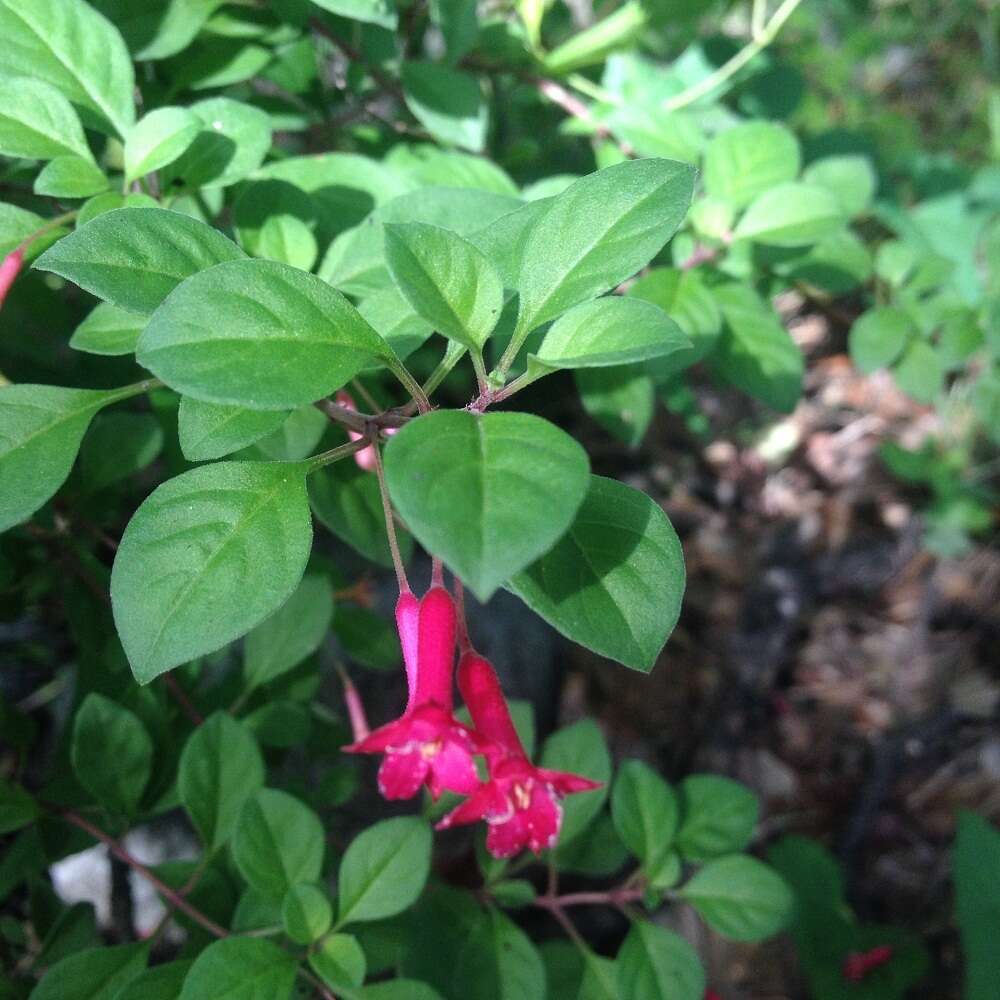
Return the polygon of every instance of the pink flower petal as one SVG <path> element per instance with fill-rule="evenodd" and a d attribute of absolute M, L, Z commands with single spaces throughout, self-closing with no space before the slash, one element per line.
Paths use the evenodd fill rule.
<path fill-rule="evenodd" d="M 7 255 L 0 263 L 0 305 L 1 307 L 11 287 L 22 269 L 24 261 L 24 250 L 20 246 Z"/>
<path fill-rule="evenodd" d="M 560 797 L 576 793 L 590 791 L 601 787 L 602 783 L 575 774 L 538 768 L 536 773 L 542 781 L 552 786 Z"/>
<path fill-rule="evenodd" d="M 457 622 L 455 605 L 449 593 L 443 587 L 432 587 L 421 600 L 418 627 L 418 657 L 416 705 L 435 703 L 450 713 L 453 702 L 453 669 Z"/>
<path fill-rule="evenodd" d="M 388 800 L 409 799 L 418 793 L 428 774 L 429 763 L 419 750 L 409 750 L 401 752 L 387 752 L 378 772 L 378 785 L 380 793 Z"/>
<path fill-rule="evenodd" d="M 417 685 L 418 653 L 418 627 L 420 608 L 420 602 L 411 592 L 400 594 L 395 610 L 395 615 L 404 661 L 408 685 L 408 700 L 406 710 L 409 711 L 413 707 Z"/>
<path fill-rule="evenodd" d="M 526 824 L 528 831 L 528 846 L 537 854 L 543 850 L 553 848 L 557 842 L 562 820 L 562 808 L 556 799 L 555 793 L 548 787 L 536 781 L 531 791 L 530 805 L 524 811 Z"/>
<path fill-rule="evenodd" d="M 490 824 L 487 834 L 486 843 L 487 849 L 495 858 L 509 858 L 519 853 L 527 846 L 530 835 L 529 829 L 523 812 L 515 812 L 511 818 L 505 821 Z"/>
<path fill-rule="evenodd" d="M 495 670 L 487 659 L 472 651 L 463 655 L 458 668 L 458 685 L 473 720 L 476 731 L 483 737 L 512 754 L 524 757 L 524 750 L 515 728 Z"/>
<path fill-rule="evenodd" d="M 435 801 L 444 790 L 466 795 L 472 794 L 479 788 L 479 779 L 472 755 L 467 747 L 453 740 L 446 740 L 440 750 L 430 760 L 429 788 Z"/>

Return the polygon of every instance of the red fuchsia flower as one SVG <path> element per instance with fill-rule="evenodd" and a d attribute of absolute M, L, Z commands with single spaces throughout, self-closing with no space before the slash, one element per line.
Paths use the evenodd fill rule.
<path fill-rule="evenodd" d="M 11 287 L 22 269 L 24 261 L 24 251 L 23 247 L 18 247 L 7 255 L 0 263 L 0 306 L 2 306 Z"/>
<path fill-rule="evenodd" d="M 402 716 L 345 748 L 348 753 L 385 753 L 378 778 L 380 792 L 386 799 L 406 799 L 414 796 L 425 783 L 436 800 L 444 790 L 465 794 L 474 793 L 479 783 L 473 757 L 476 746 L 473 734 L 453 717 L 452 677 L 456 629 L 456 612 L 453 600 L 443 587 L 433 586 L 419 602 L 409 591 L 402 594 L 397 605 L 396 615 L 409 686 L 409 700 Z"/>
<path fill-rule="evenodd" d="M 373 446 L 369 446 L 355 453 L 353 457 L 358 466 L 365 471 L 373 471 L 375 467 L 375 456 Z M 345 407 L 356 411 L 357 407 L 353 398 L 346 390 L 339 390 L 336 395 L 336 402 Z M 348 430 L 349 439 L 353 442 L 360 440 L 365 436 L 356 430 Z M 384 433 L 388 436 L 396 433 L 399 428 L 386 428 Z"/>
<path fill-rule="evenodd" d="M 463 654 L 458 671 L 459 688 L 471 714 L 480 745 L 487 758 L 490 777 L 469 798 L 440 821 L 438 829 L 485 820 L 488 825 L 487 848 L 496 858 L 508 858 L 529 847 L 535 854 L 554 846 L 558 838 L 562 819 L 561 798 L 569 794 L 595 789 L 601 784 L 577 775 L 538 768 L 529 761 L 514 726 L 492 663 L 472 650 Z"/>
<path fill-rule="evenodd" d="M 861 983 L 875 969 L 889 962 L 893 956 L 894 950 L 891 945 L 881 945 L 864 952 L 853 952 L 846 957 L 842 965 L 842 976 L 845 981 L 853 983 Z"/>

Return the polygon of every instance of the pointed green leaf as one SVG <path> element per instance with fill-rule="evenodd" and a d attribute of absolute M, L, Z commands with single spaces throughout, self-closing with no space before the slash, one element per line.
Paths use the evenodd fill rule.
<path fill-rule="evenodd" d="M 459 955 L 455 976 L 456 996 L 481 998 L 485 1000 L 533 1000 L 546 995 L 545 969 L 539 953 L 529 938 L 508 916 L 492 908 L 480 917 Z"/>
<path fill-rule="evenodd" d="M 309 957 L 310 966 L 326 985 L 335 990 L 347 992 L 361 986 L 366 974 L 366 958 L 361 946 L 353 935 L 338 933 L 325 936 L 316 949 L 312 951 Z"/>
<path fill-rule="evenodd" d="M 387 445 L 385 457 L 388 486 L 395 505 L 417 539 L 450 566 L 483 601 L 500 585 L 551 547 L 567 529 L 588 488 L 588 461 L 585 452 L 573 439 L 543 419 L 527 414 L 498 413 L 479 416 L 468 412 L 438 411 L 409 422 Z"/>
<path fill-rule="evenodd" d="M 358 835 L 347 848 L 340 865 L 338 926 L 354 922 L 379 920 L 400 913 L 415 901 L 424 887 L 429 873 L 432 839 L 431 832 L 425 821 L 414 817 L 400 817 L 379 822 Z"/>
<path fill-rule="evenodd" d="M 265 684 L 291 669 L 318 649 L 329 631 L 333 615 L 333 595 L 329 580 L 325 575 L 307 573 L 289 599 L 273 614 L 248 634 L 244 644 L 244 678 L 250 688 Z"/>
<path fill-rule="evenodd" d="M 705 992 L 705 974 L 697 953 L 688 942 L 677 934 L 646 921 L 637 921 L 632 927 L 619 952 L 617 963 L 618 971 L 618 995 L 633 1000 L 702 1000 Z"/>
<path fill-rule="evenodd" d="M 35 179 L 33 190 L 35 194 L 59 198 L 88 198 L 108 189 L 110 182 L 103 172 L 89 159 L 84 159 L 76 155 L 63 155 L 52 159 L 41 171 Z"/>
<path fill-rule="evenodd" d="M 0 76 L 26 76 L 51 84 L 74 103 L 95 112 L 100 120 L 109 124 L 122 137 L 134 120 L 134 75 L 131 57 L 117 28 L 84 0 L 0 0 L 0 37 L 5 41 L 0 50 Z"/>
<path fill-rule="evenodd" d="M 31 1000 L 115 1000 L 121 990 L 142 973 L 146 966 L 149 951 L 147 943 L 140 943 L 87 949 L 68 956 L 52 966 L 31 993 Z"/>
<path fill-rule="evenodd" d="M 851 359 L 860 371 L 867 374 L 891 364 L 900 356 L 909 340 L 917 334 L 916 325 L 904 310 L 890 305 L 872 309 L 862 314 L 854 323 L 850 331 L 848 340 Z"/>
<path fill-rule="evenodd" d="M 719 858 L 710 862 L 677 891 L 678 895 L 690 902 L 710 926 L 724 936 L 737 941 L 758 941 L 776 934 L 786 926 L 792 915 L 794 899 L 786 882 L 771 868 L 755 858 L 739 854 Z"/>
<path fill-rule="evenodd" d="M 120 390 L 99 391 L 26 384 L 17 384 L 0 388 L 0 532 L 30 517 L 61 487 L 72 467 L 82 439 L 94 415 L 102 408 L 133 393 Z"/>
<path fill-rule="evenodd" d="M 124 150 L 124 160 L 126 183 L 149 174 L 173 162 L 188 149 L 203 127 L 201 119 L 189 110 L 178 107 L 162 107 L 154 110 L 137 122 L 129 131 L 125 139 Z"/>
<path fill-rule="evenodd" d="M 790 182 L 767 190 L 755 199 L 738 223 L 733 235 L 738 239 L 749 239 L 766 245 L 782 247 L 810 246 L 844 225 L 845 216 L 836 198 L 827 188 L 814 184 Z"/>
<path fill-rule="evenodd" d="M 757 798 L 748 788 L 724 776 L 704 774 L 686 776 L 680 787 L 683 820 L 677 838 L 678 849 L 689 860 L 704 861 L 717 856 L 741 851 L 748 845 L 759 817 L 759 803 Z"/>
<path fill-rule="evenodd" d="M 214 714 L 192 732 L 181 754 L 178 770 L 178 796 L 198 831 L 207 852 L 214 853 L 230 839 L 245 802 L 264 785 L 265 773 L 264 764 L 257 743 L 242 723 L 221 711 Z"/>
<path fill-rule="evenodd" d="M 602 783 L 599 788 L 569 796 L 563 803 L 563 820 L 560 838 L 560 847 L 567 845 L 587 828 L 607 799 L 612 770 L 610 755 L 601 730 L 592 719 L 584 719 L 572 725 L 561 729 L 546 740 L 542 748 L 541 767 L 578 774 Z"/>
<path fill-rule="evenodd" d="M 391 350 L 346 299 L 318 277 L 277 262 L 243 259 L 218 265 L 191 277 L 153 314 L 138 343 L 137 360 L 177 391 L 208 402 L 245 406 L 254 409 L 289 409 L 311 403 L 342 386 L 374 360 L 392 358 Z"/>
<path fill-rule="evenodd" d="M 679 541 L 663 510 L 646 495 L 622 483 L 591 475 L 589 490 L 570 528 L 554 546 L 534 564 L 511 579 L 509 585 L 533 610 L 573 641 L 635 669 L 649 672 L 679 616 L 685 581 L 684 563 Z"/>
<path fill-rule="evenodd" d="M 139 336 L 146 323 L 146 318 L 141 315 L 101 301 L 75 330 L 69 342 L 70 346 L 77 350 L 97 355 L 118 356 L 133 353 Z"/>
<path fill-rule="evenodd" d="M 529 357 L 529 372 L 533 362 L 544 369 L 604 367 L 634 363 L 663 357 L 691 346 L 689 341 L 675 322 L 658 306 L 640 299 L 611 296 L 578 305 L 562 315 L 548 330 L 537 352 Z"/>
<path fill-rule="evenodd" d="M 295 958 L 272 942 L 259 938 L 240 936 L 215 941 L 199 954 L 185 979 L 179 1000 L 284 1000 L 288 1000 L 295 981 L 297 964 Z"/>
<path fill-rule="evenodd" d="M 497 271 L 474 245 L 451 231 L 422 223 L 384 225 L 386 260 L 396 285 L 418 314 L 443 335 L 474 350 L 481 349 L 494 329 L 503 306 L 503 283 Z"/>
<path fill-rule="evenodd" d="M 72 155 L 92 162 L 93 158 L 76 111 L 60 91 L 41 80 L 27 77 L 0 78 L 0 155 L 33 159 L 51 159 L 65 155 Z"/>
<path fill-rule="evenodd" d="M 583 409 L 612 435 L 632 448 L 637 448 L 643 440 L 651 422 L 655 411 L 655 393 L 652 379 L 643 368 L 632 366 L 613 366 L 609 367 L 579 369 L 573 373 Z"/>
<path fill-rule="evenodd" d="M 713 198 L 719 199 L 737 209 L 743 208 L 763 193 L 781 184 L 792 181 L 799 175 L 801 156 L 798 140 L 790 130 L 780 124 L 754 120 L 723 131 L 710 142 L 706 150 L 704 181 L 706 193 Z"/>
<path fill-rule="evenodd" d="M 627 161 L 583 177 L 551 200 L 547 208 L 530 229 L 523 251 L 518 289 L 520 293 L 519 330 L 528 331 L 559 315 L 570 307 L 606 292 L 640 270 L 673 235 L 688 210 L 693 190 L 694 170 L 689 164 L 654 158 Z"/>
<path fill-rule="evenodd" d="M 183 396 L 178 411 L 178 433 L 182 451 L 188 460 L 197 462 L 220 458 L 250 445 L 279 429 L 288 417 L 288 411 L 280 410 L 267 411 L 251 410 L 241 406 L 210 403 Z"/>
<path fill-rule="evenodd" d="M 175 666 L 219 648 L 250 630 L 283 604 L 299 583 L 311 549 L 312 536 L 303 465 L 226 462 L 194 469 L 159 486 L 140 506 L 125 529 L 113 568 L 111 592 L 115 623 L 136 679 L 143 684 Z"/>
<path fill-rule="evenodd" d="M 488 110 L 481 93 L 479 80 L 475 76 L 429 62 L 405 62 L 401 71 L 404 97 L 407 105 L 419 122 L 439 141 L 448 145 L 454 145 L 479 153 L 484 149 L 488 120 Z"/>
<path fill-rule="evenodd" d="M 233 858 L 242 875 L 253 888 L 279 901 L 293 885 L 318 881 L 322 869 L 326 843 L 323 828 L 318 816 L 299 799 L 284 792 L 263 788 L 246 802 L 239 817 L 232 846 Z"/>
<path fill-rule="evenodd" d="M 35 267 L 54 272 L 116 306 L 140 313 L 152 313 L 185 278 L 221 262 L 237 260 L 246 257 L 237 246 L 212 227 L 180 213 L 157 208 L 123 208 L 99 215 L 53 246 L 35 262 Z"/>
<path fill-rule="evenodd" d="M 332 905 L 325 891 L 315 884 L 299 884 L 288 890 L 282 904 L 282 922 L 287 936 L 294 942 L 301 945 L 309 945 L 323 937 L 330 928 L 332 921 Z"/>
<path fill-rule="evenodd" d="M 668 784 L 649 765 L 637 760 L 628 760 L 620 766 L 615 779 L 611 800 L 611 811 L 616 830 L 629 850 L 638 857 L 647 873 L 656 871 L 670 852 L 679 819 L 679 808 L 676 796 Z"/>

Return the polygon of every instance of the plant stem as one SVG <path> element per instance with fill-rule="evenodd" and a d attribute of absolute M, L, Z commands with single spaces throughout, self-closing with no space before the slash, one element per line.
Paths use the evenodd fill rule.
<path fill-rule="evenodd" d="M 307 472 L 309 474 L 321 468 L 354 454 L 368 446 L 369 442 L 366 438 L 344 444 L 312 457 L 309 461 Z"/>
<path fill-rule="evenodd" d="M 488 389 L 486 378 L 486 372 L 481 351 L 476 350 L 470 352 L 471 357 L 480 395 L 484 394 Z"/>
<path fill-rule="evenodd" d="M 171 695 L 177 702 L 182 711 L 195 726 L 200 726 L 204 721 L 203 717 L 197 709 L 172 673 L 168 672 L 163 675 L 163 684 L 169 691 Z"/>
<path fill-rule="evenodd" d="M 542 96 L 560 107 L 569 114 L 590 126 L 598 138 L 614 143 L 623 155 L 630 158 L 635 156 L 635 150 L 630 144 L 618 140 L 607 126 L 595 120 L 590 109 L 585 103 L 554 80 L 544 78 L 536 81 L 536 88 Z"/>
<path fill-rule="evenodd" d="M 49 807 L 63 820 L 77 827 L 107 846 L 108 850 L 151 884 L 173 907 L 186 915 L 214 936 L 220 938 L 227 937 L 229 932 L 193 906 L 179 893 L 166 884 L 149 869 L 128 852 L 119 842 L 73 810 L 56 807 Z"/>
<path fill-rule="evenodd" d="M 537 897 L 534 905 L 550 910 L 580 905 L 612 905 L 618 907 L 623 906 L 630 902 L 641 900 L 645 894 L 645 890 L 641 888 L 627 888 L 623 887 L 605 891 L 583 892 L 565 894 L 560 896 L 548 895 Z"/>
<path fill-rule="evenodd" d="M 666 111 L 671 112 L 689 106 L 712 92 L 737 72 L 774 40 L 787 20 L 803 0 L 784 0 L 770 19 L 747 45 L 715 71 L 685 90 L 671 98 L 666 99 L 661 106 Z"/>
<path fill-rule="evenodd" d="M 387 364 L 389 368 L 411 395 L 416 404 L 419 412 L 424 413 L 431 409 L 429 401 L 424 391 L 405 366 L 397 358 Z"/>
<path fill-rule="evenodd" d="M 19 245 L 18 249 L 24 251 L 28 249 L 32 243 L 54 229 L 58 228 L 68 222 L 72 221 L 77 217 L 79 210 L 75 210 L 62 214 L 50 220 L 38 229 L 28 235 Z"/>
<path fill-rule="evenodd" d="M 380 446 L 377 440 L 371 442 L 375 464 L 375 468 L 381 496 L 389 547 L 401 594 L 410 592 L 410 587 L 401 555 L 395 530 L 394 516 L 385 479 L 385 475 Z"/>

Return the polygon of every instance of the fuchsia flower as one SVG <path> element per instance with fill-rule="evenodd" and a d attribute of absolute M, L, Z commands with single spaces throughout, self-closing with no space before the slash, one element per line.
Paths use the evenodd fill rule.
<path fill-rule="evenodd" d="M 872 971 L 889 962 L 893 956 L 894 950 L 891 945 L 881 945 L 864 952 L 852 952 L 844 959 L 842 967 L 842 976 L 845 981 L 853 983 L 862 983 Z"/>
<path fill-rule="evenodd" d="M 452 684 L 456 628 L 456 612 L 453 600 L 443 587 L 433 586 L 419 602 L 409 591 L 401 594 L 395 610 L 408 681 L 409 700 L 402 716 L 345 748 L 350 753 L 385 753 L 378 778 L 380 792 L 386 799 L 405 799 L 414 796 L 425 783 L 436 800 L 444 790 L 470 795 L 478 786 L 478 777 L 473 759 L 476 743 L 471 732 L 454 718 Z"/>
<path fill-rule="evenodd" d="M 357 465 L 365 471 L 372 471 L 375 467 L 375 456 L 373 447 L 369 446 L 355 453 L 353 457 Z M 357 407 L 353 398 L 346 390 L 339 390 L 336 395 L 336 402 L 343 406 L 356 411 Z M 363 439 L 364 435 L 354 430 L 348 430 L 349 439 L 353 442 Z M 388 436 L 396 433 L 399 428 L 387 428 L 384 433 Z"/>
<path fill-rule="evenodd" d="M 463 654 L 458 671 L 458 685 L 471 714 L 489 769 L 489 778 L 469 798 L 440 821 L 438 830 L 483 819 L 488 823 L 487 848 L 497 858 L 511 857 L 527 847 L 537 853 L 555 845 L 561 827 L 562 811 L 559 799 L 569 794 L 596 789 L 601 783 L 572 774 L 538 768 L 529 761 L 515 729 L 494 668 L 488 660 L 473 651 Z"/>
<path fill-rule="evenodd" d="M 24 251 L 22 247 L 18 247 L 7 255 L 0 263 L 0 305 L 1 307 L 11 287 L 22 269 L 24 261 Z"/>

